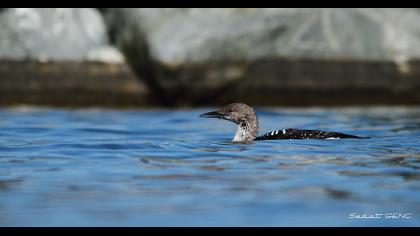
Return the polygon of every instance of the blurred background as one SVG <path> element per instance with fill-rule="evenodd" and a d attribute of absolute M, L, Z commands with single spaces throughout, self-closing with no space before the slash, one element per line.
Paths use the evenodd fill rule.
<path fill-rule="evenodd" d="M 136 107 L 161 106 L 170 107 L 220 105 L 235 101 L 258 105 L 284 105 L 288 106 L 333 105 L 420 105 L 420 9 L 129 9 L 107 8 L 62 9 L 56 8 L 0 8 L 0 105 L 106 106 L 119 107 Z"/>

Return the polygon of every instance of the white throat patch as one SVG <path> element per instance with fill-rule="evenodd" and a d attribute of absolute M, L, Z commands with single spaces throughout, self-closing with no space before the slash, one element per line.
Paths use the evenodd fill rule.
<path fill-rule="evenodd" d="M 231 141 L 236 142 L 241 142 L 245 141 L 247 130 L 246 132 L 246 127 L 244 126 L 238 125 L 238 128 L 235 135 L 234 139 Z"/>

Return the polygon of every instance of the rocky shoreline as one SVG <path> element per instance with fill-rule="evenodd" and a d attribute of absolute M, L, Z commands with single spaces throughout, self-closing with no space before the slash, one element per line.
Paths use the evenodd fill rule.
<path fill-rule="evenodd" d="M 420 26 L 411 23 L 420 18 L 420 10 L 398 9 L 153 9 L 26 9 L 1 9 L 0 16 L 0 106 L 16 105 L 91 106 L 131 107 L 164 106 L 169 107 L 219 105 L 234 101 L 239 101 L 255 105 L 307 106 L 318 105 L 420 105 Z"/>
<path fill-rule="evenodd" d="M 109 64 L 101 62 L 75 62 L 67 61 L 55 62 L 7 61 L 1 60 L 0 65 L 0 105 L 4 106 L 17 105 L 43 105 L 76 107 L 85 106 L 130 107 L 179 106 L 199 106 L 224 104 L 233 101 L 240 101 L 251 104 L 258 105 L 306 106 L 321 105 L 327 106 L 348 105 L 420 105 L 420 95 L 419 91 L 420 83 L 420 61 L 410 63 L 412 68 L 417 68 L 409 73 L 400 73 L 395 64 L 384 62 L 354 62 L 289 60 L 260 62 L 255 64 L 240 64 L 246 71 L 247 76 L 239 80 L 232 80 L 229 84 L 209 85 L 197 83 L 180 83 L 168 84 L 160 89 L 166 94 L 153 94 L 158 90 L 153 90 L 136 77 L 128 65 L 124 64 Z M 228 71 L 225 65 L 214 65 L 214 67 L 201 65 L 193 68 L 183 68 L 192 76 L 211 77 L 215 67 L 219 71 Z M 259 71 L 269 71 L 274 74 L 269 76 Z M 176 71 L 165 73 L 178 73 Z"/>
<path fill-rule="evenodd" d="M 110 106 L 114 107 L 149 106 L 158 105 L 153 100 L 144 84 L 134 75 L 126 64 L 112 64 L 100 62 L 77 62 L 71 61 L 49 62 L 19 61 L 6 61 L 2 60 L 0 63 L 0 106 L 28 105 L 65 106 L 69 107 L 92 106 Z"/>

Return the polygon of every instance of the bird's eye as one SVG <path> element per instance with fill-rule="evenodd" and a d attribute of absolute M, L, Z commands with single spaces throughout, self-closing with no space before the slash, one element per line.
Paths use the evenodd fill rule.
<path fill-rule="evenodd" d="M 230 107 L 229 112 L 233 112 L 233 109 L 231 108 Z"/>

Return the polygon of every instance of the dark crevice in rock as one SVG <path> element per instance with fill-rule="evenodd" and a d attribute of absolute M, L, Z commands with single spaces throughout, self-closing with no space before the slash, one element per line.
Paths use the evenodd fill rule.
<path fill-rule="evenodd" d="M 158 82 L 160 81 L 159 77 L 160 77 L 159 73 L 160 69 L 150 56 L 149 49 L 145 40 L 138 28 L 132 25 L 132 32 L 135 32 L 129 40 L 121 43 L 120 47 L 133 71 L 141 78 L 144 78 L 144 82 L 145 82 L 152 93 L 152 96 L 163 105 L 168 106 L 174 106 L 176 101 L 172 98 L 168 97 Z M 133 49 L 132 45 L 136 45 Z"/>
<path fill-rule="evenodd" d="M 133 18 L 129 16 L 125 16 L 120 9 L 108 10 L 110 9 L 102 9 L 101 12 L 103 14 L 106 24 L 110 42 L 116 45 L 121 50 L 132 69 L 138 77 L 144 81 L 156 101 L 165 106 L 174 106 L 177 102 L 172 98 L 168 97 L 166 93 L 159 83 L 160 79 L 160 68 L 152 58 L 150 54 L 150 49 L 144 34 Z"/>

